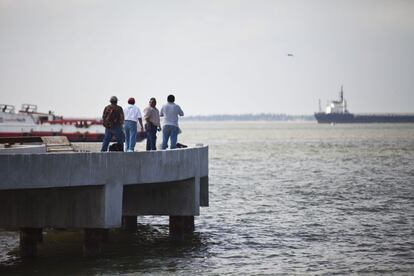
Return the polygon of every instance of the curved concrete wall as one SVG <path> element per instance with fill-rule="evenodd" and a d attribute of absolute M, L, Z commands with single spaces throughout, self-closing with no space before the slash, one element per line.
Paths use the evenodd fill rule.
<path fill-rule="evenodd" d="M 64 227 L 101 228 L 116 227 L 120 225 L 123 211 L 128 210 L 128 214 L 198 215 L 200 204 L 204 206 L 208 206 L 208 146 L 201 146 L 192 148 L 160 151 L 126 153 L 118 152 L 96 153 L 13 154 L 0 155 L 0 226 L 27 227 Z M 141 201 L 146 198 L 153 198 L 146 205 L 136 204 L 135 200 Z M 171 206 L 184 206 L 175 209 Z M 189 202 L 183 204 L 183 198 Z M 124 193 L 129 191 L 135 195 Z M 127 184 L 129 189 L 123 189 Z M 165 196 L 165 206 L 162 204 Z M 180 192 L 173 196 L 178 189 Z M 204 187 L 200 190 L 200 183 Z M 129 199 L 123 202 L 124 197 Z M 155 190 L 153 185 L 158 185 Z M 156 205 L 150 204 L 157 201 Z"/>
<path fill-rule="evenodd" d="M 166 182 L 181 180 L 208 175 L 208 146 L 171 150 L 127 153 L 121 152 L 93 153 L 64 153 L 42 154 L 16 154 L 0 155 L 0 190 L 5 189 L 60 187 L 91 185 L 101 185 L 115 181 L 125 185 L 130 184 Z"/>

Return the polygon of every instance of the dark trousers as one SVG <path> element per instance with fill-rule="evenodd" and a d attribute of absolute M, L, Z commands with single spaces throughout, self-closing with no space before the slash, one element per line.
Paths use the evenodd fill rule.
<path fill-rule="evenodd" d="M 108 149 L 109 144 L 112 139 L 113 136 L 115 136 L 117 143 L 122 144 L 123 146 L 124 140 L 124 136 L 123 129 L 121 125 L 118 125 L 111 128 L 105 128 L 105 134 L 101 150 L 102 152 L 106 152 Z"/>
<path fill-rule="evenodd" d="M 156 140 L 157 126 L 156 126 L 152 124 L 149 123 L 145 124 L 145 130 L 147 135 L 146 148 L 147 151 L 154 150 L 156 150 Z"/>

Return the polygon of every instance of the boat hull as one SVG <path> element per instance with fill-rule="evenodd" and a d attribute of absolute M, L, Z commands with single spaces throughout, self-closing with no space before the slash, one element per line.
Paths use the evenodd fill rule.
<path fill-rule="evenodd" d="M 103 140 L 104 134 L 98 133 L 69 133 L 61 132 L 41 131 L 35 131 L 31 132 L 0 132 L 0 136 L 1 138 L 10 137 L 21 137 L 44 136 L 66 136 L 70 142 L 102 142 Z"/>

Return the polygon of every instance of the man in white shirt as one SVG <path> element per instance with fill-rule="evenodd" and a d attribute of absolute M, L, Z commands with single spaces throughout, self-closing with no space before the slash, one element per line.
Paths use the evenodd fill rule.
<path fill-rule="evenodd" d="M 179 131 L 178 120 L 178 116 L 185 116 L 180 106 L 175 104 L 175 99 L 174 95 L 169 95 L 167 98 L 168 103 L 162 106 L 160 113 L 160 117 L 164 117 L 163 126 L 163 136 L 162 149 L 166 149 L 168 146 L 168 140 L 171 139 L 170 144 L 170 149 L 175 149 L 177 142 L 177 138 Z"/>
<path fill-rule="evenodd" d="M 140 109 L 136 106 L 135 105 L 135 99 L 133 98 L 129 98 L 128 101 L 128 105 L 123 109 L 125 118 L 124 125 L 126 140 L 125 145 L 127 153 L 128 152 L 133 152 L 136 143 L 137 129 L 137 123 L 138 121 L 141 127 L 141 132 L 144 131 L 142 121 L 142 117 Z"/>

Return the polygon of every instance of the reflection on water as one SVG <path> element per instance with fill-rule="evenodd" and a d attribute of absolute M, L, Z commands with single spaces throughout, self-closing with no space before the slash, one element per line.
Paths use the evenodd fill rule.
<path fill-rule="evenodd" d="M 159 275 L 177 273 L 186 275 L 243 274 L 249 275 L 278 274 L 360 274 L 413 275 L 414 269 L 414 124 L 331 125 L 271 123 L 200 122 L 194 123 L 184 122 L 179 140 L 185 144 L 205 143 L 210 145 L 210 207 L 201 209 L 201 214 L 196 219 L 196 232 L 192 238 L 182 243 L 173 242 L 168 235 L 168 219 L 164 217 L 150 217 L 138 218 L 141 224 L 137 233 L 126 233 L 119 230 L 112 231 L 109 243 L 105 245 L 103 255 L 98 258 L 82 258 L 82 236 L 80 232 L 49 232 L 36 260 L 23 262 L 16 253 L 18 247 L 17 234 L 12 232 L 0 232 L 0 274 L 79 274 L 102 275 L 146 273 Z"/>
<path fill-rule="evenodd" d="M 0 272 L 7 274 L 29 274 L 36 273 L 40 275 L 55 274 L 67 274 L 71 275 L 86 274 L 112 275 L 121 273 L 125 274 L 137 272 L 155 273 L 162 272 L 173 272 L 185 270 L 185 265 L 190 267 L 191 258 L 203 257 L 207 256 L 202 235 L 198 233 L 189 236 L 184 240 L 178 241 L 169 237 L 168 224 L 139 224 L 137 231 L 133 233 L 117 229 L 110 231 L 109 240 L 103 245 L 102 254 L 98 257 L 82 257 L 82 243 L 83 235 L 82 231 L 62 231 L 50 230 L 45 233 L 43 243 L 39 245 L 39 255 L 36 259 L 22 260 L 18 257 L 18 252 L 17 248 L 8 253 L 8 258 L 4 258 Z M 10 232 L 3 235 L 3 241 L 17 241 L 18 234 Z M 188 258 L 188 262 L 184 261 Z"/>

